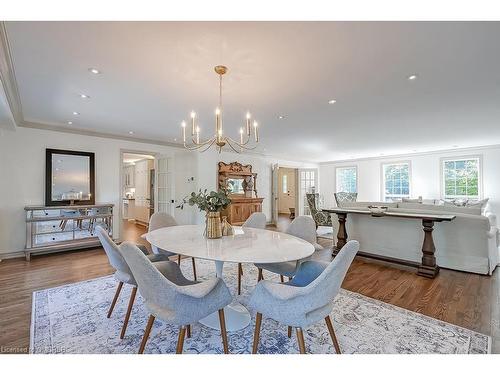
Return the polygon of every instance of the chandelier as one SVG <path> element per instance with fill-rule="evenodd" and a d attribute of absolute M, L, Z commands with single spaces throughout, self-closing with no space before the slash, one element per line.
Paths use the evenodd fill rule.
<path fill-rule="evenodd" d="M 233 150 L 238 153 L 244 149 L 249 150 L 255 149 L 259 140 L 258 127 L 258 123 L 251 120 L 251 114 L 247 111 L 245 124 L 239 129 L 240 139 L 238 141 L 224 134 L 223 127 L 222 87 L 222 77 L 228 70 L 227 66 L 217 65 L 214 69 L 219 76 L 219 105 L 215 111 L 215 134 L 209 139 L 200 141 L 200 128 L 197 124 L 197 114 L 193 111 L 190 115 L 191 135 L 189 143 L 186 143 L 186 121 L 182 121 L 183 144 L 186 149 L 191 150 L 199 150 L 203 152 L 207 150 L 213 145 L 215 145 L 219 153 L 226 144 Z M 254 141 L 250 144 L 253 137 Z"/>

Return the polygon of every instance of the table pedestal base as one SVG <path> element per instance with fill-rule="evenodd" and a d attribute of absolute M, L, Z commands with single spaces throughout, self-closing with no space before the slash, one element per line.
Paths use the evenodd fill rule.
<path fill-rule="evenodd" d="M 226 329 L 228 332 L 237 331 L 245 328 L 250 324 L 251 318 L 249 311 L 241 304 L 237 302 L 233 302 L 224 308 L 225 321 L 226 325 Z M 210 328 L 220 331 L 220 327 L 219 318 L 218 312 L 214 312 L 205 318 L 201 319 L 199 322 L 204 325 Z"/>

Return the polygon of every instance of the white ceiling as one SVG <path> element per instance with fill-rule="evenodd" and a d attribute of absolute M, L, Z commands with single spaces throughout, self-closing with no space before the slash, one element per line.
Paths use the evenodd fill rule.
<path fill-rule="evenodd" d="M 261 124 L 261 153 L 313 161 L 324 161 L 443 149 L 500 143 L 500 23 L 494 22 L 118 22 L 7 22 L 7 29 L 25 120 L 67 127 L 66 121 L 72 120 L 74 128 L 126 136 L 133 130 L 135 137 L 166 141 L 180 139 L 180 123 L 193 108 L 200 114 L 202 134 L 212 135 L 214 119 L 213 111 L 217 104 L 218 82 L 212 66 L 224 63 L 230 70 L 224 81 L 225 130 L 236 138 L 246 110 L 250 110 Z M 95 75 L 88 73 L 88 67 L 97 67 L 103 74 Z M 407 77 L 415 72 L 418 80 L 408 82 Z M 79 99 L 80 92 L 90 95 L 90 100 Z M 338 99 L 336 105 L 327 104 L 330 98 Z M 73 110 L 82 113 L 77 117 L 72 115 Z"/>

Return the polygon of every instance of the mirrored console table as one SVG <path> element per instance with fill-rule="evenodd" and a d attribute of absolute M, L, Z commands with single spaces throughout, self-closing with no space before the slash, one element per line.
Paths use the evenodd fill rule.
<path fill-rule="evenodd" d="M 79 249 L 99 246 L 99 240 L 94 232 L 97 225 L 104 227 L 112 238 L 113 216 L 113 204 L 97 204 L 95 205 L 43 206 L 29 206 L 25 207 L 26 219 L 26 245 L 25 252 L 26 260 L 30 260 L 31 254 L 43 253 L 43 254 L 62 251 Z"/>

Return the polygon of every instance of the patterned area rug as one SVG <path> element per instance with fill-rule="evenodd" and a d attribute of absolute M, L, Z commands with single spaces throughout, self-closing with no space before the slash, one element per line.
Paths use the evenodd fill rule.
<path fill-rule="evenodd" d="M 124 286 L 111 318 L 105 318 L 117 284 L 112 275 L 82 282 L 34 292 L 30 349 L 35 353 L 136 353 L 138 349 L 149 315 L 144 306 L 142 299 L 138 293 L 125 338 L 120 340 L 119 335 L 132 287 Z M 343 353 L 452 353 L 456 354 L 479 353 L 490 353 L 491 337 L 400 308 L 342 289 L 335 301 L 335 308 L 331 316 Z M 294 334 L 290 340 L 287 336 L 287 327 L 263 316 L 259 352 L 272 354 L 299 353 Z M 197 323 L 192 326 L 192 337 L 185 340 L 184 353 L 222 353 L 222 345 L 219 332 Z M 179 327 L 168 325 L 156 319 L 144 353 L 174 353 Z M 320 322 L 305 331 L 306 349 L 308 353 L 335 353 L 325 323 Z M 230 353 L 251 353 L 254 324 L 254 319 L 249 326 L 242 330 L 228 333 Z M 236 298 L 245 306 L 256 283 L 257 276 L 256 267 L 243 264 L 244 270 L 242 294 Z M 237 264 L 224 264 L 224 280 L 236 296 Z M 202 279 L 215 275 L 215 267 L 212 262 L 197 260 L 197 270 Z M 186 276 L 192 277 L 191 260 L 182 260 L 182 269 Z M 271 279 L 271 274 L 264 272 L 266 279 Z"/>

